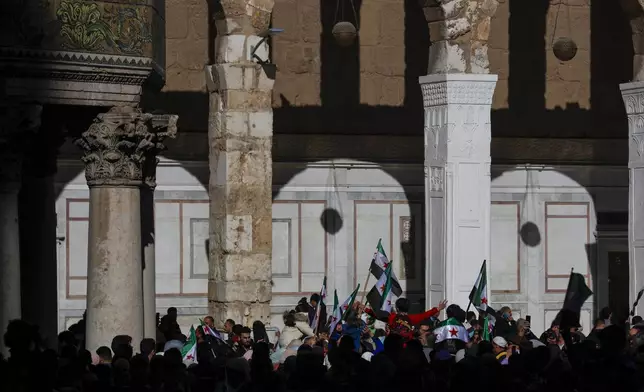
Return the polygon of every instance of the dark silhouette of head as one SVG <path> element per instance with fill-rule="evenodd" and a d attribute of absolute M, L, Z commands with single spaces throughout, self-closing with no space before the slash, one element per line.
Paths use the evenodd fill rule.
<path fill-rule="evenodd" d="M 408 313 L 410 308 L 410 301 L 406 298 L 402 297 L 398 299 L 397 299 L 395 303 L 396 310 L 399 312 L 404 313 Z"/>

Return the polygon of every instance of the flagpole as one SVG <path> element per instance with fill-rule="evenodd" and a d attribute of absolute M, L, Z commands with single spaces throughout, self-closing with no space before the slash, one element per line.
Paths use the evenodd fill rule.
<path fill-rule="evenodd" d="M 368 287 L 368 283 L 370 279 L 371 274 L 371 270 L 369 268 L 369 272 L 366 279 L 365 283 L 363 287 L 364 288 Z M 365 291 L 363 291 L 362 297 L 360 303 L 360 304 L 364 305 L 364 302 L 363 304 L 366 294 L 366 288 Z M 357 315 L 361 316 L 362 311 Z"/>
<path fill-rule="evenodd" d="M 472 304 L 472 300 L 470 297 L 469 299 L 468 305 L 466 309 L 466 315 L 468 311 L 469 313 L 469 310 Z M 483 263 L 483 264 L 479 273 L 479 276 L 483 270 L 483 266 L 485 265 L 486 261 L 485 259 Z M 477 278 L 478 280 L 478 277 Z"/>

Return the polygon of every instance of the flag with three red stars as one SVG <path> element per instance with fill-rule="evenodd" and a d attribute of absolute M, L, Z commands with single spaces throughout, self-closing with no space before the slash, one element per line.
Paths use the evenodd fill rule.
<path fill-rule="evenodd" d="M 461 340 L 465 342 L 469 342 L 469 335 L 466 329 L 459 321 L 454 318 L 450 318 L 440 323 L 433 331 L 436 338 L 435 343 L 439 343 L 443 341 L 452 339 Z"/>
<path fill-rule="evenodd" d="M 382 310 L 387 312 L 391 312 L 392 306 L 392 302 L 395 301 L 395 296 L 392 289 L 393 287 L 393 273 L 391 264 L 389 264 L 386 269 L 372 288 L 367 295 L 367 300 L 373 310 Z"/>
<path fill-rule="evenodd" d="M 488 306 L 487 285 L 487 280 L 486 261 L 484 261 L 479 274 L 473 288 L 470 293 L 469 298 L 470 302 L 475 308 L 480 310 L 484 312 L 487 311 Z"/>
<path fill-rule="evenodd" d="M 392 265 L 392 261 L 389 260 L 386 254 L 382 245 L 382 241 L 381 238 L 378 242 L 376 252 L 375 252 L 369 269 L 372 275 L 377 279 L 381 279 L 388 267 Z M 397 297 L 401 296 L 403 291 L 397 278 L 392 268 L 391 276 L 392 280 L 392 290 L 393 294 Z"/>
<path fill-rule="evenodd" d="M 331 334 L 334 332 L 337 325 L 348 314 L 348 310 L 352 308 L 360 286 L 359 284 L 357 287 L 345 301 L 340 305 L 338 304 L 337 289 L 334 293 L 334 307 L 331 320 L 329 327 L 329 330 Z"/>
<path fill-rule="evenodd" d="M 197 363 L 197 341 L 195 327 L 191 326 L 189 335 L 188 339 L 181 350 L 182 357 L 183 361 L 187 361 Z"/>

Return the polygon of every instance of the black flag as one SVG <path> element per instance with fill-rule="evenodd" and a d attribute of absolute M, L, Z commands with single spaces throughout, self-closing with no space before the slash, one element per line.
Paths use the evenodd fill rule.
<path fill-rule="evenodd" d="M 570 322 L 574 321 L 579 324 L 581 309 L 588 298 L 593 294 L 586 284 L 586 278 L 582 275 L 577 273 L 571 272 L 567 290 L 561 314 L 565 311 L 572 317 L 574 317 L 574 320 L 567 320 Z"/>

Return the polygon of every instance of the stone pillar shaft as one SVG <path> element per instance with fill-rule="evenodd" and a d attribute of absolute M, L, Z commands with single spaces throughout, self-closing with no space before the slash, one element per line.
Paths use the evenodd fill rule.
<path fill-rule="evenodd" d="M 141 198 L 140 189 L 148 174 L 144 170 L 147 160 L 156 158 L 150 154 L 162 149 L 161 141 L 166 137 L 175 137 L 177 116 L 150 115 L 129 107 L 115 107 L 108 112 L 100 115 L 76 143 L 84 150 L 85 173 L 90 189 L 90 204 L 88 250 L 88 272 L 86 348 L 92 352 L 101 346 L 109 346 L 113 337 L 117 335 L 130 335 L 137 346 L 144 336 L 143 251 L 141 237 Z"/>
<path fill-rule="evenodd" d="M 268 77 L 263 67 L 244 58 L 234 58 L 239 62 L 213 65 L 206 69 L 210 98 L 209 138 L 211 149 L 209 156 L 211 172 L 210 181 L 210 244 L 209 309 L 217 324 L 222 326 L 229 317 L 239 323 L 249 325 L 255 320 L 270 321 L 272 230 L 272 120 L 271 95 L 273 80 Z M 243 46 L 259 41 L 259 37 L 250 36 L 240 40 L 238 36 L 228 36 L 220 42 L 230 44 L 232 48 L 220 47 L 221 53 L 246 53 Z M 260 56 L 267 56 L 267 49 L 263 46 Z"/>
<path fill-rule="evenodd" d="M 143 339 L 143 299 L 141 245 L 140 196 L 138 187 L 104 187 L 90 187 L 90 199 L 88 249 L 90 249 L 88 256 L 86 347 L 92 351 L 103 345 L 109 345 L 113 337 L 120 334 L 132 336 L 135 346 Z"/>
<path fill-rule="evenodd" d="M 426 237 L 427 254 L 426 275 L 426 290 L 427 306 L 433 306 L 446 297 L 450 302 L 463 305 L 468 303 L 468 296 L 483 261 L 490 258 L 490 193 L 491 189 L 490 168 L 490 144 L 491 140 L 490 121 L 491 104 L 497 76 L 480 74 L 439 74 L 420 77 L 423 94 L 425 111 Z"/>
<path fill-rule="evenodd" d="M 23 154 L 27 144 L 26 141 L 40 125 L 41 106 L 30 105 L 28 106 L 6 106 L 0 108 L 0 327 L 3 335 L 9 321 L 21 318 L 21 284 L 19 218 L 19 202 L 18 197 L 21 181 Z M 4 339 L 0 339 L 0 353 L 7 355 Z"/>
<path fill-rule="evenodd" d="M 644 82 L 634 82 L 620 85 L 628 119 L 629 129 L 629 191 L 629 226 L 628 230 L 629 244 L 629 275 L 630 285 L 629 289 L 631 304 L 635 301 L 638 292 L 644 285 L 644 206 L 642 202 L 644 198 Z M 635 314 L 644 314 L 644 301 L 640 301 Z"/>

